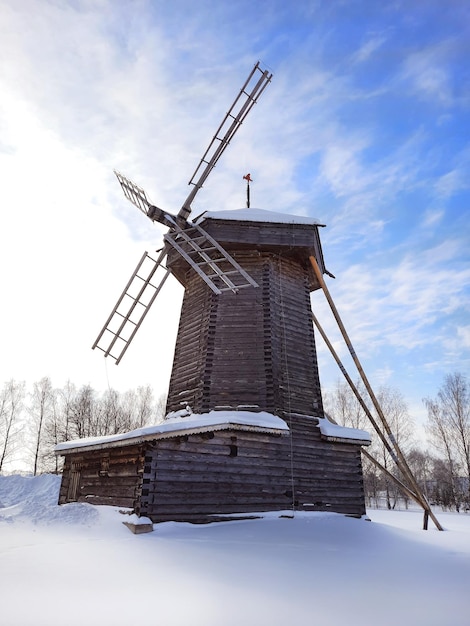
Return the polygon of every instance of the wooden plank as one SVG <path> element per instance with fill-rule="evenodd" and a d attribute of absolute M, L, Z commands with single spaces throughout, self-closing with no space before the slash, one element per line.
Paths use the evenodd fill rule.
<path fill-rule="evenodd" d="M 117 497 L 109 496 L 101 496 L 88 495 L 79 497 L 78 502 L 85 502 L 91 504 L 97 505 L 118 506 L 133 509 L 135 504 L 134 498 L 126 498 L 121 496 Z"/>

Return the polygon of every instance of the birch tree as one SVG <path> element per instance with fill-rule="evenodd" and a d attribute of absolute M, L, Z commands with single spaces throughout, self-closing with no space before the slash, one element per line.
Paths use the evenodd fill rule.
<path fill-rule="evenodd" d="M 75 397 L 70 408 L 69 434 L 71 439 L 91 437 L 97 435 L 98 409 L 95 391 L 89 385 L 85 385 L 80 388 Z"/>
<path fill-rule="evenodd" d="M 14 453 L 16 447 L 21 426 L 19 420 L 23 406 L 23 402 L 25 395 L 25 384 L 12 379 L 5 383 L 0 393 L 0 473 L 7 459 Z"/>
<path fill-rule="evenodd" d="M 428 413 L 427 430 L 432 444 L 444 459 L 445 463 L 443 467 L 447 468 L 447 481 L 450 487 L 453 504 L 458 512 L 463 502 L 470 507 L 470 387 L 467 379 L 462 373 L 452 373 L 445 378 L 436 398 L 428 398 L 424 400 Z"/>
<path fill-rule="evenodd" d="M 38 382 L 34 383 L 31 395 L 31 401 L 28 409 L 31 419 L 30 426 L 33 438 L 33 475 L 36 476 L 40 468 L 40 463 L 41 459 L 44 455 L 45 436 L 46 426 L 51 420 L 54 413 L 55 393 L 51 381 L 48 377 L 44 377 Z"/>
<path fill-rule="evenodd" d="M 369 421 L 363 409 L 356 396 L 346 381 L 338 380 L 333 390 L 325 395 L 325 406 L 328 414 L 334 417 L 335 421 L 343 426 L 365 430 L 370 430 L 371 426 Z M 362 398 L 366 397 L 365 387 L 359 379 L 355 384 Z"/>
<path fill-rule="evenodd" d="M 377 399 L 394 437 L 403 454 L 406 456 L 413 446 L 414 422 L 409 414 L 406 402 L 402 394 L 396 389 L 385 386 L 380 387 L 377 395 Z M 384 478 L 384 492 L 387 509 L 394 509 L 397 503 L 398 499 L 402 494 L 395 482 L 391 481 L 386 475 Z M 385 469 L 398 476 L 399 472 L 395 462 L 390 456 L 388 451 L 381 440 L 374 446 L 378 451 L 378 457 Z"/>
<path fill-rule="evenodd" d="M 368 451 L 385 469 L 392 473 L 398 474 L 395 462 L 390 455 L 371 424 L 361 405 L 347 382 L 338 382 L 333 391 L 326 395 L 325 404 L 327 410 L 337 422 L 342 425 L 370 431 L 372 443 Z M 414 425 L 402 394 L 397 389 L 381 386 L 376 395 L 385 417 L 397 442 L 404 453 L 411 448 L 414 429 Z M 394 508 L 401 494 L 394 483 L 388 478 L 369 460 L 363 457 L 363 469 L 365 492 L 370 504 L 373 500 L 377 503 L 381 494 L 385 496 L 387 508 Z M 369 409 L 374 414 L 370 401 L 361 382 L 357 382 L 356 386 L 364 402 Z"/>

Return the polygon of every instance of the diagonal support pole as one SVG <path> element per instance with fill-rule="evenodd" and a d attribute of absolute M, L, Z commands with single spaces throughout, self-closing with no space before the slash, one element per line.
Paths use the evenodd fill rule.
<path fill-rule="evenodd" d="M 360 394 L 356 386 L 343 365 L 339 357 L 321 325 L 312 311 L 312 319 L 317 329 L 320 333 L 325 343 L 339 367 L 354 394 L 365 414 L 368 418 L 376 431 L 384 446 L 396 464 L 398 465 L 398 459 L 392 447 L 380 428 L 378 424 L 372 415 L 367 405 Z"/>
<path fill-rule="evenodd" d="M 337 322 L 346 344 L 379 417 L 390 442 L 396 454 L 396 462 L 398 466 L 414 491 L 418 499 L 418 502 L 433 521 L 437 529 L 442 531 L 443 529 L 433 512 L 429 504 L 421 490 L 392 432 L 379 403 L 372 389 L 344 326 L 324 280 L 316 260 L 314 256 L 310 256 L 309 259 L 318 281 L 324 293 L 333 314 Z"/>
<path fill-rule="evenodd" d="M 369 419 L 386 449 L 398 467 L 399 463 L 394 451 L 385 437 L 360 394 L 358 389 L 347 372 L 333 346 L 329 340 L 324 330 L 312 311 L 312 319 L 316 327 L 330 351 L 359 403 L 365 414 Z M 363 448 L 360 452 L 383 472 L 404 491 L 407 495 L 421 506 L 420 498 L 406 485 L 392 474 Z M 334 419 L 328 415 L 328 419 L 334 423 L 336 423 Z"/>
<path fill-rule="evenodd" d="M 403 491 L 406 495 L 420 504 L 419 500 L 415 493 L 409 489 L 410 488 L 406 485 L 390 472 L 376 459 L 363 448 L 361 448 L 361 453 L 378 468 Z M 337 422 L 328 414 L 328 420 L 337 425 Z M 353 391 L 356 389 L 355 385 Z"/>

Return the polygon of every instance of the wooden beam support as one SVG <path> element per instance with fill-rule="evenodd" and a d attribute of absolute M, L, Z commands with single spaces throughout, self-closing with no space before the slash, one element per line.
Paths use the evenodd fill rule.
<path fill-rule="evenodd" d="M 314 256 L 310 256 L 309 258 L 318 281 L 324 293 L 339 327 L 346 344 L 379 417 L 390 442 L 396 454 L 392 456 L 403 474 L 416 494 L 419 503 L 432 519 L 437 529 L 442 531 L 443 529 L 433 512 L 427 500 L 421 490 L 394 436 L 377 399 L 372 389 L 354 349 L 341 319 L 321 273 L 317 262 Z M 376 429 L 376 423 L 374 419 L 373 425 Z"/>
<path fill-rule="evenodd" d="M 382 442 L 391 456 L 396 461 L 396 457 L 390 445 L 378 426 L 358 390 L 344 367 L 321 325 L 312 311 L 312 318 L 317 329 L 318 329 L 331 353 L 340 368 L 350 387 L 365 413 L 373 425 Z M 361 453 L 375 465 L 393 481 L 398 485 L 400 489 L 421 506 L 419 498 L 410 488 L 392 474 L 363 448 L 361 448 Z M 329 420 L 336 423 L 332 417 L 328 416 Z"/>

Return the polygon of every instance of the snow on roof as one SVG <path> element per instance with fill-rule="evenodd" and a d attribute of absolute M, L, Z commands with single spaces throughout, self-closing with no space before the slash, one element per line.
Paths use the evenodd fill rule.
<path fill-rule="evenodd" d="M 98 449 L 135 444 L 152 439 L 160 439 L 191 434 L 230 429 L 281 434 L 289 431 L 288 425 L 279 417 L 266 412 L 220 410 L 202 414 L 181 415 L 184 411 L 174 413 L 161 424 L 141 428 L 124 433 L 99 437 L 84 438 L 60 443 L 55 448 L 55 454 L 61 454 L 76 449 Z M 326 418 L 315 417 L 318 423 L 322 436 L 331 441 L 351 441 L 368 445 L 371 440 L 370 435 L 367 431 L 335 425 Z"/>
<path fill-rule="evenodd" d="M 192 414 L 186 417 L 176 414 L 157 425 L 141 428 L 120 434 L 98 437 L 83 438 L 58 444 L 55 448 L 55 453 L 60 454 L 78 448 L 90 449 L 94 448 L 117 447 L 134 443 L 140 443 L 149 439 L 166 438 L 188 434 L 193 434 L 210 431 L 232 429 L 268 432 L 278 434 L 289 430 L 287 425 L 281 418 L 266 412 L 234 411 L 226 410 L 222 411 L 212 411 L 206 414 Z"/>
<path fill-rule="evenodd" d="M 368 442 L 366 445 L 371 442 L 370 434 L 366 431 L 358 429 L 341 426 L 331 422 L 326 418 L 318 418 L 319 426 L 322 435 L 326 438 L 331 441 L 348 440 L 360 442 Z"/>
<path fill-rule="evenodd" d="M 199 222 L 205 219 L 210 219 L 231 220 L 257 222 L 291 224 L 300 224 L 322 226 L 322 222 L 315 218 L 279 213 L 261 209 L 247 208 L 242 209 L 217 211 L 207 211 L 198 216 L 195 221 Z"/>

